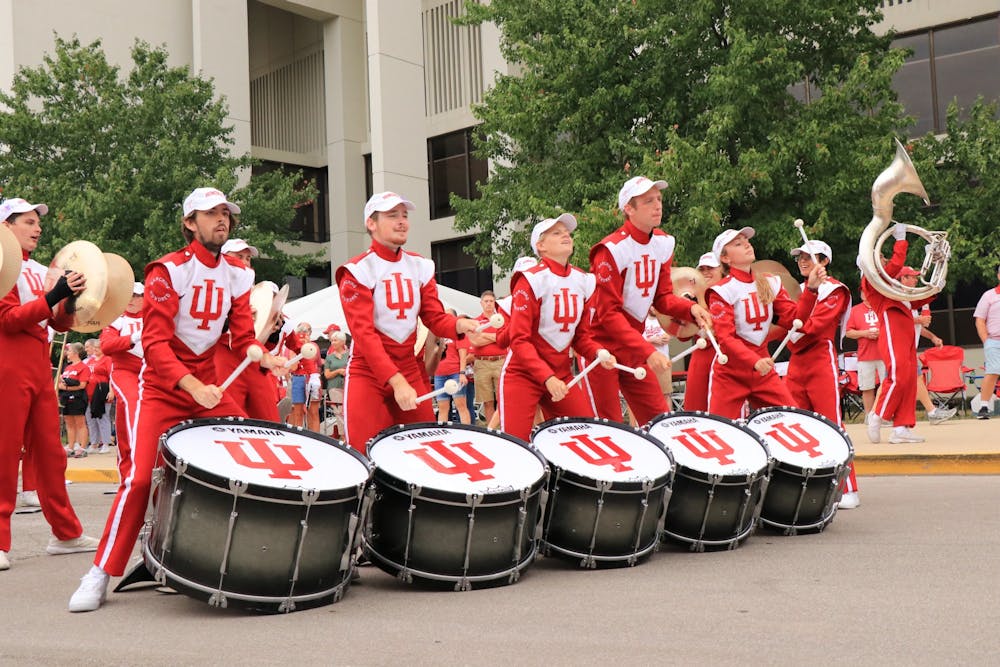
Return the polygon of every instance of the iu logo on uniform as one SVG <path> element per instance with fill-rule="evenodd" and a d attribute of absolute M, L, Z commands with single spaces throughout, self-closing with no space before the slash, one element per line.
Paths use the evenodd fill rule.
<path fill-rule="evenodd" d="M 46 290 L 45 290 L 43 282 L 40 276 L 28 269 L 24 269 L 23 275 L 28 286 L 32 294 L 40 298 L 44 296 Z"/>
<path fill-rule="evenodd" d="M 810 458 L 820 457 L 822 453 L 818 448 L 821 444 L 819 440 L 807 432 L 801 424 L 796 423 L 789 426 L 782 422 L 773 423 L 774 430 L 767 431 L 767 435 L 779 443 L 789 451 L 799 453 L 808 453 Z"/>
<path fill-rule="evenodd" d="M 402 320 L 406 319 L 406 311 L 415 305 L 414 293 L 412 280 L 408 278 L 404 279 L 399 272 L 391 274 L 391 279 L 382 280 L 385 290 L 385 298 L 388 309 L 393 310 L 398 310 L 397 319 Z"/>
<path fill-rule="evenodd" d="M 563 325 L 559 331 L 568 332 L 570 326 L 576 322 L 579 315 L 578 298 L 577 294 L 570 294 L 569 288 L 563 288 L 554 295 L 553 304 L 553 322 Z"/>
<path fill-rule="evenodd" d="M 296 480 L 302 479 L 294 472 L 305 472 L 311 470 L 313 466 L 302 453 L 300 445 L 284 444 L 277 444 L 271 445 L 267 438 L 242 437 L 243 442 L 215 440 L 218 444 L 222 444 L 236 463 L 249 469 L 268 470 L 270 478 Z M 255 461 L 244 448 L 244 444 L 248 444 L 256 457 Z M 284 457 L 280 456 L 278 450 Z"/>
<path fill-rule="evenodd" d="M 730 465 L 736 462 L 731 457 L 736 451 L 713 430 L 706 430 L 703 434 L 698 432 L 696 428 L 687 428 L 682 430 L 683 435 L 672 437 L 695 455 L 701 458 L 708 459 L 715 458 L 720 465 Z"/>
<path fill-rule="evenodd" d="M 209 330 L 209 322 L 220 318 L 223 311 L 223 301 L 224 291 L 222 287 L 215 287 L 215 280 L 209 279 L 202 285 L 193 286 L 193 295 L 189 312 L 193 320 L 202 320 L 197 329 Z M 204 298 L 201 297 L 204 291 Z"/>
<path fill-rule="evenodd" d="M 572 440 L 560 443 L 571 450 L 587 463 L 597 466 L 611 466 L 615 472 L 626 472 L 634 469 L 624 464 L 631 460 L 631 455 L 614 442 L 610 436 L 600 436 L 595 439 L 586 434 L 574 434 Z"/>
<path fill-rule="evenodd" d="M 639 261 L 634 262 L 635 272 L 635 281 L 636 287 L 642 291 L 642 297 L 648 297 L 651 289 L 656 285 L 656 260 L 648 255 L 644 254 Z"/>
<path fill-rule="evenodd" d="M 464 474 L 468 476 L 468 481 L 473 482 L 494 479 L 493 475 L 487 474 L 484 471 L 495 467 L 495 462 L 475 448 L 471 442 L 446 443 L 442 440 L 434 440 L 421 443 L 424 448 L 405 450 L 405 453 L 414 455 L 436 472 L 449 475 Z"/>
<path fill-rule="evenodd" d="M 766 322 L 769 323 L 771 319 L 769 309 L 761 304 L 757 292 L 751 292 L 748 298 L 743 300 L 745 308 L 745 319 L 748 324 L 754 325 L 754 330 L 758 331 L 762 330 L 762 324 Z"/>

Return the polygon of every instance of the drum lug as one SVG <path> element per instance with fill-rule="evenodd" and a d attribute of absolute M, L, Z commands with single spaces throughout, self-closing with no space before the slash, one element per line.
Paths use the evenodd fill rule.
<path fill-rule="evenodd" d="M 463 562 L 463 574 L 456 584 L 455 591 L 465 591 L 471 589 L 471 584 L 467 577 L 471 558 L 471 544 L 474 531 L 476 509 L 481 502 L 483 498 L 482 494 L 474 493 L 466 494 L 466 501 L 469 505 L 469 509 L 466 540 L 465 551 Z"/>
<path fill-rule="evenodd" d="M 548 493 L 547 486 L 543 486 L 539 492 L 539 507 L 534 532 L 534 540 L 537 541 L 542 540 L 543 536 L 544 521 L 545 513 L 548 501 Z M 544 555 L 548 555 L 548 549 Z"/>
<path fill-rule="evenodd" d="M 158 486 L 163 480 L 165 476 L 165 471 L 163 466 L 159 466 L 153 468 L 151 476 L 151 483 L 152 487 Z"/>

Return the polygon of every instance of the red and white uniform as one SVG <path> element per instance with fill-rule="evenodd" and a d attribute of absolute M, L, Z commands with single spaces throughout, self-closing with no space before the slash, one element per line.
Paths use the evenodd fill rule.
<path fill-rule="evenodd" d="M 861 289 L 868 302 L 880 317 L 882 330 L 878 340 L 879 355 L 886 365 L 886 376 L 877 395 L 873 410 L 883 421 L 893 421 L 894 426 L 914 427 L 916 420 L 916 379 L 917 370 L 916 349 L 912 308 L 918 309 L 933 299 L 910 302 L 898 301 L 884 296 L 870 285 L 866 278 L 862 277 Z M 906 240 L 895 241 L 891 259 L 883 268 L 890 277 L 897 278 L 905 262 L 908 245 Z"/>
<path fill-rule="evenodd" d="M 72 323 L 72 316 L 63 315 L 57 319 L 43 297 L 47 267 L 23 254 L 21 273 L 16 284 L 0 301 L 0 373 L 4 380 L 7 414 L 0 421 L 0 551 L 11 551 L 10 519 L 16 503 L 18 469 L 22 445 L 25 449 L 25 464 L 34 470 L 35 483 L 43 513 L 57 539 L 64 540 L 74 539 L 82 534 L 82 527 L 70 503 L 65 484 L 66 454 L 60 441 L 58 404 L 53 385 L 49 355 L 48 325 L 59 331 L 66 331 Z"/>
<path fill-rule="evenodd" d="M 238 375 L 226 390 L 236 404 L 242 408 L 248 417 L 276 422 L 280 420 L 277 404 L 276 380 L 270 370 L 262 367 L 258 364 L 252 363 Z M 216 376 L 221 383 L 240 365 L 245 357 L 239 357 L 232 348 L 231 335 L 227 330 L 220 339 L 215 357 Z"/>
<path fill-rule="evenodd" d="M 126 312 L 103 329 L 99 338 L 104 357 L 111 360 L 110 386 L 116 397 L 116 412 L 115 419 L 118 462 L 120 479 L 124 479 L 127 473 L 132 468 L 132 442 L 130 436 L 134 431 L 136 414 L 138 410 L 138 391 L 139 379 L 143 358 L 141 339 L 143 324 L 142 313 L 131 314 Z"/>
<path fill-rule="evenodd" d="M 131 468 L 123 473 L 94 562 L 110 575 L 122 575 L 141 527 L 149 497 L 151 475 L 157 452 L 158 437 L 184 419 L 245 415 L 226 393 L 215 408 L 207 409 L 196 403 L 188 392 L 177 386 L 183 377 L 190 374 L 206 384 L 218 384 L 214 359 L 217 344 L 228 318 L 234 348 L 242 356 L 254 341 L 253 323 L 248 298 L 253 284 L 253 273 L 238 260 L 213 254 L 195 240 L 186 248 L 167 255 L 147 266 L 145 274 L 142 343 L 144 359 L 139 378 L 138 393 L 139 399 L 134 429 L 129 434 L 133 444 Z"/>
<path fill-rule="evenodd" d="M 544 385 L 551 376 L 568 383 L 573 376 L 569 353 L 571 345 L 581 355 L 594 358 L 599 347 L 593 339 L 589 315 L 596 286 L 596 277 L 575 267 L 543 258 L 539 264 L 512 277 L 513 288 L 513 303 L 510 321 L 510 349 L 501 374 L 501 430 L 523 440 L 529 439 L 537 405 L 546 417 L 594 417 L 597 411 L 592 397 L 583 382 L 575 385 L 562 400 L 554 402 Z"/>
<path fill-rule="evenodd" d="M 600 324 L 594 328 L 594 338 L 600 348 L 608 349 L 623 366 L 642 367 L 655 348 L 642 336 L 650 306 L 654 306 L 659 312 L 679 320 L 689 320 L 693 302 L 673 294 L 670 271 L 675 244 L 674 238 L 655 228 L 650 235 L 642 232 L 626 219 L 624 225 L 590 249 L 591 270 L 597 280 L 593 322 Z M 669 409 L 655 373 L 649 371 L 643 380 L 638 380 L 630 373 L 617 370 L 607 370 L 597 366 L 588 377 L 599 417 L 621 421 L 619 391 L 624 396 L 637 422 L 642 424 Z"/>
<path fill-rule="evenodd" d="M 764 305 L 759 298 L 754 275 L 732 267 L 729 275 L 708 289 L 706 295 L 716 338 L 722 352 L 728 356 L 728 363 L 724 365 L 715 360 L 710 371 L 708 400 L 710 412 L 733 419 L 740 418 L 743 401 L 750 400 L 752 407 L 793 405 L 792 397 L 780 377 L 772 370 L 762 377 L 753 367 L 759 359 L 770 356 L 766 345 L 772 319 L 776 313 L 779 326 L 790 329 L 794 319 L 801 319 L 804 323 L 815 305 L 816 294 L 809 290 L 804 291 L 797 304 L 787 295 L 778 276 L 768 276 L 767 280 L 775 296 L 771 304 Z"/>
<path fill-rule="evenodd" d="M 345 381 L 344 410 L 346 417 L 346 442 L 363 453 L 368 441 L 380 431 L 392 425 L 435 421 L 431 401 L 420 402 L 415 410 L 405 411 L 399 408 L 388 380 L 400 372 L 419 395 L 429 392 L 425 368 L 414 354 L 418 317 L 438 337 L 456 338 L 457 318 L 446 313 L 438 297 L 433 262 L 417 254 L 400 249 L 393 250 L 373 240 L 370 249 L 337 269 L 336 278 L 348 325 L 354 340 Z"/>

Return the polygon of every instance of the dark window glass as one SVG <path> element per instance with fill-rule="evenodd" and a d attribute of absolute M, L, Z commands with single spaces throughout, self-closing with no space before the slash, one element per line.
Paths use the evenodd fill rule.
<path fill-rule="evenodd" d="M 252 175 L 267 173 L 276 169 L 289 173 L 297 171 L 302 172 L 303 184 L 312 181 L 318 192 L 315 198 L 304 202 L 296 207 L 295 217 L 290 225 L 290 230 L 298 240 L 310 242 L 325 242 L 329 240 L 329 228 L 328 215 L 329 195 L 328 172 L 326 167 L 320 168 L 305 167 L 291 164 L 266 161 L 252 168 Z"/>
<path fill-rule="evenodd" d="M 909 131 L 915 136 L 924 134 L 935 129 L 935 119 L 933 106 L 930 60 L 912 62 L 909 61 L 898 70 L 894 77 L 893 85 L 907 114 L 916 117 L 916 125 Z"/>
<path fill-rule="evenodd" d="M 486 290 L 492 289 L 493 283 L 492 268 L 479 268 L 475 258 L 463 249 L 471 240 L 471 236 L 439 242 L 432 243 L 432 258 L 435 263 L 436 273 L 436 279 L 439 284 L 470 294 L 477 295 Z"/>
<path fill-rule="evenodd" d="M 451 193 L 461 197 L 474 199 L 480 196 L 476 183 L 486 181 L 488 170 L 488 161 L 477 158 L 472 155 L 471 127 L 460 131 L 434 137 L 428 139 L 428 166 L 430 209 L 430 217 L 433 219 L 455 215 L 449 200 Z"/>

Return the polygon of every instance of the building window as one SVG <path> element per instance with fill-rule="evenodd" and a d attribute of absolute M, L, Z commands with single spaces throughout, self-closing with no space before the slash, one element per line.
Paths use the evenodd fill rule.
<path fill-rule="evenodd" d="M 288 301 L 316 292 L 332 285 L 331 276 L 331 262 L 314 264 L 307 267 L 303 276 L 291 275 L 285 275 L 285 281 L 289 286 Z"/>
<path fill-rule="evenodd" d="M 467 253 L 464 248 L 473 238 L 465 237 L 432 243 L 432 256 L 436 269 L 436 279 L 439 284 L 470 294 L 477 295 L 486 290 L 492 289 L 493 285 L 492 268 L 479 268 L 475 257 Z"/>
<path fill-rule="evenodd" d="M 280 169 L 286 172 L 301 171 L 303 178 L 303 185 L 311 181 L 318 191 L 315 198 L 303 202 L 297 206 L 295 216 L 290 225 L 290 230 L 299 241 L 322 243 L 329 241 L 329 230 L 328 211 L 329 195 L 328 172 L 326 167 L 318 168 L 307 167 L 291 164 L 265 161 L 253 167 L 252 175 L 257 175 Z"/>
<path fill-rule="evenodd" d="M 472 127 L 462 130 L 428 139 L 428 163 L 430 214 L 431 220 L 454 215 L 454 211 L 450 205 L 449 198 L 452 193 L 467 199 L 475 199 L 480 197 L 476 182 L 486 182 L 488 173 L 488 161 L 472 156 Z"/>
<path fill-rule="evenodd" d="M 363 155 L 363 157 L 365 176 L 365 201 L 369 200 L 374 195 L 374 188 L 373 169 L 372 156 L 370 153 Z"/>
<path fill-rule="evenodd" d="M 930 132 L 945 133 L 947 107 L 955 99 L 962 108 L 970 107 L 980 94 L 989 101 L 1000 96 L 1000 14 L 990 17 L 956 25 L 932 29 L 900 37 L 893 42 L 893 46 L 914 51 L 894 78 L 894 87 L 908 114 L 915 116 L 917 121 L 912 131 L 915 136 Z"/>

